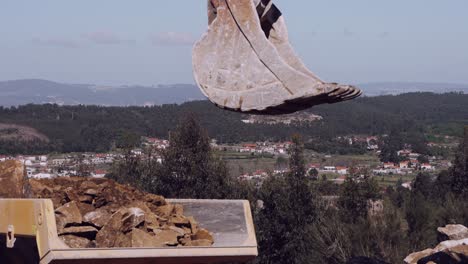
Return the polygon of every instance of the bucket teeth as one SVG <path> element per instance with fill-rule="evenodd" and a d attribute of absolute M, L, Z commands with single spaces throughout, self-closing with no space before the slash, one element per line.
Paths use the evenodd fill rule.
<path fill-rule="evenodd" d="M 289 42 L 286 24 L 281 12 L 270 0 L 208 0 L 208 15 L 209 27 L 207 32 L 200 41 L 196 43 L 193 52 L 193 66 L 195 80 L 205 95 L 215 104 L 229 110 L 262 114 L 277 114 L 290 113 L 309 108 L 315 105 L 340 102 L 353 99 L 361 95 L 361 90 L 352 86 L 326 83 L 309 70 L 294 51 Z"/>

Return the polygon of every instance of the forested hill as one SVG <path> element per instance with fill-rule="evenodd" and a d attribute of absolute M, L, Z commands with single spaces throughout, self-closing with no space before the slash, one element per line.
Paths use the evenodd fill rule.
<path fill-rule="evenodd" d="M 7 132 L 0 129 L 0 153 L 57 151 L 58 152 L 87 151 L 106 151 L 119 144 L 120 140 L 130 135 L 141 136 L 167 137 L 168 131 L 174 128 L 180 118 L 190 113 L 196 115 L 212 137 L 222 142 L 231 142 L 265 140 L 283 140 L 298 132 L 306 137 L 332 138 L 338 135 L 355 134 L 387 134 L 393 131 L 418 133 L 425 132 L 443 133 L 461 136 L 462 124 L 468 124 L 468 96 L 460 93 L 435 94 L 429 93 L 410 93 L 396 96 L 384 96 L 363 98 L 339 104 L 318 106 L 307 111 L 323 117 L 323 120 L 310 123 L 291 125 L 244 124 L 242 120 L 248 116 L 219 109 L 206 101 L 191 102 L 180 105 L 168 105 L 148 107 L 109 107 L 87 106 L 30 105 L 8 108 L 0 108 L 0 124 L 14 124 L 33 128 L 50 139 L 46 142 L 31 142 L 26 144 L 2 138 L 2 133 L 15 133 L 9 128 Z"/>

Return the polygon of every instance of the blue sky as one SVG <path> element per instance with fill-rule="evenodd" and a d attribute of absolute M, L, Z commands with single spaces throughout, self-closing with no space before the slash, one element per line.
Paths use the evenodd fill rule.
<path fill-rule="evenodd" d="M 206 29 L 206 0 L 77 0 L 73 1 L 53 0 L 0 0 L 0 80 L 28 78 L 39 78 L 70 83 L 92 83 L 106 85 L 193 83 L 191 67 L 191 45 Z M 407 81 L 468 83 L 468 0 L 389 0 L 385 1 L 365 0 L 275 0 L 283 12 L 289 27 L 291 42 L 305 62 L 313 71 L 326 80 L 350 83 L 359 83 L 379 81 Z"/>

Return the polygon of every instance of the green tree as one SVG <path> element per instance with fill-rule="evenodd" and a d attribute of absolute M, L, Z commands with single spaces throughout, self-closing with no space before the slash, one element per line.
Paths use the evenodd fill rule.
<path fill-rule="evenodd" d="M 464 140 L 458 149 L 455 156 L 454 165 L 450 169 L 446 171 L 442 171 L 437 177 L 434 187 L 435 196 L 441 198 L 446 196 L 447 194 L 452 193 L 455 197 L 460 198 L 463 200 L 468 200 L 468 126 L 465 130 L 465 136 Z"/>
<path fill-rule="evenodd" d="M 276 159 L 275 164 L 275 169 L 279 170 L 283 170 L 287 168 L 288 164 L 288 160 L 286 158 L 282 156 L 278 156 Z"/>
<path fill-rule="evenodd" d="M 311 249 L 311 244 L 313 240 L 313 235 L 311 231 L 314 222 L 317 216 L 317 198 L 312 190 L 310 180 L 306 175 L 303 151 L 303 144 L 300 136 L 293 136 L 293 144 L 289 151 L 290 155 L 289 165 L 291 171 L 284 177 L 274 176 L 264 182 L 259 192 L 259 198 L 263 204 L 259 209 L 255 218 L 257 225 L 257 232 L 259 240 L 259 249 L 261 254 L 257 260 L 260 263 L 308 263 L 317 258 L 316 252 Z"/>
<path fill-rule="evenodd" d="M 456 195 L 450 192 L 446 194 L 445 198 L 439 204 L 439 210 L 437 222 L 437 226 L 444 226 L 448 224 L 461 224 L 467 226 L 468 224 L 468 210 L 464 210 L 461 208 L 468 208 L 468 201 L 463 199 L 459 199 Z"/>
<path fill-rule="evenodd" d="M 154 186 L 157 185 L 157 178 L 153 177 L 156 175 L 160 175 L 161 171 L 161 167 L 158 161 L 159 153 L 154 149 L 148 147 L 140 157 L 132 153 L 131 149 L 126 149 L 122 158 L 119 159 L 114 163 L 110 172 L 106 177 L 121 183 L 130 184 L 142 190 L 149 192 L 153 191 Z"/>
<path fill-rule="evenodd" d="M 345 180 L 340 193 L 340 197 L 338 202 L 342 216 L 346 222 L 354 223 L 360 221 L 360 219 L 367 217 L 368 211 L 368 202 L 371 200 L 376 200 L 380 198 L 378 183 L 371 177 L 369 175 L 367 171 L 355 170 L 353 169 L 350 176 Z"/>
<path fill-rule="evenodd" d="M 424 164 L 422 163 L 427 163 L 429 162 L 429 158 L 425 155 L 420 155 L 418 158 L 419 163 Z"/>
<path fill-rule="evenodd" d="M 393 207 L 390 202 L 384 200 L 384 206 L 385 210 L 380 214 L 367 219 L 363 219 L 355 226 L 349 226 L 352 239 L 352 252 L 357 255 L 370 257 L 372 258 L 384 260 L 389 263 L 399 263 L 409 254 L 407 234 L 405 228 L 406 225 L 404 219 L 399 210 Z"/>
<path fill-rule="evenodd" d="M 119 148 L 125 149 L 129 149 L 140 146 L 141 142 L 140 136 L 138 134 L 128 131 L 121 131 L 118 136 L 116 142 L 116 146 Z"/>
<path fill-rule="evenodd" d="M 304 147 L 302 139 L 299 135 L 295 135 L 291 138 L 293 143 L 289 151 L 290 158 L 289 163 L 290 171 L 287 175 L 286 179 L 288 183 L 288 188 L 290 192 L 290 200 L 293 204 L 294 213 L 296 213 L 295 220 L 298 225 L 303 224 L 311 224 L 314 220 L 316 215 L 314 211 L 316 207 L 312 204 L 318 199 L 312 189 L 311 182 L 306 173 L 304 154 Z"/>
<path fill-rule="evenodd" d="M 251 193 L 251 185 L 240 183 L 229 175 L 225 162 L 215 155 L 211 149 L 208 134 L 200 125 L 195 115 L 188 114 L 179 124 L 175 130 L 170 133 L 170 146 L 164 150 L 156 150 L 152 148 L 147 148 L 142 156 L 133 155 L 130 148 L 132 144 L 125 144 L 126 148 L 124 157 L 115 163 L 111 172 L 108 177 L 122 183 L 131 184 L 143 190 L 161 195 L 170 198 L 180 198 L 203 199 L 247 198 Z"/>
<path fill-rule="evenodd" d="M 402 186 L 403 182 L 402 178 L 400 178 L 397 182 L 395 186 L 393 193 L 389 193 L 389 197 L 391 200 L 392 204 L 396 207 L 402 209 L 405 203 L 408 199 L 410 192 L 409 190 Z"/>
<path fill-rule="evenodd" d="M 414 189 L 415 190 L 412 191 L 421 193 L 425 198 L 428 198 L 432 196 L 432 191 L 433 183 L 431 179 L 431 175 L 430 175 L 426 173 L 419 173 L 414 181 L 412 185 Z"/>
<path fill-rule="evenodd" d="M 410 241 L 413 251 L 421 250 L 425 248 L 430 247 L 435 245 L 437 241 L 436 236 L 437 236 L 436 231 L 437 227 L 435 223 L 435 208 L 429 203 L 421 192 L 417 191 L 413 191 L 407 206 L 406 207 L 406 219 L 408 223 L 408 233 Z"/>
<path fill-rule="evenodd" d="M 398 156 L 397 152 L 403 148 L 403 141 L 401 133 L 396 131 L 392 131 L 389 135 L 382 140 L 381 144 L 379 144 L 381 147 L 381 152 L 380 157 L 381 161 L 386 162 L 392 162 L 397 163 L 401 161 L 400 157 Z"/>
<path fill-rule="evenodd" d="M 452 176 L 451 188 L 454 193 L 468 199 L 468 126 L 466 126 L 465 131 L 464 140 L 460 146 L 451 172 Z"/>
<path fill-rule="evenodd" d="M 153 192 L 161 194 L 167 197 L 180 198 L 207 199 L 221 199 L 229 197 L 232 193 L 231 189 L 233 180 L 229 175 L 226 165 L 221 159 L 215 156 L 210 147 L 210 141 L 206 130 L 201 127 L 197 119 L 193 114 L 188 114 L 180 123 L 174 131 L 170 132 L 170 146 L 162 152 L 162 160 L 161 169 L 157 178 L 157 182 L 154 186 Z"/>
<path fill-rule="evenodd" d="M 313 168 L 308 171 L 308 176 L 315 180 L 317 180 L 319 175 L 319 173 L 317 169 Z"/>

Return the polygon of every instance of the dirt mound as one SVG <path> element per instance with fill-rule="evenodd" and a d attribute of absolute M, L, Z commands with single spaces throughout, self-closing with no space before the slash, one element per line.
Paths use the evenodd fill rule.
<path fill-rule="evenodd" d="M 0 140 L 9 140 L 26 141 L 30 141 L 37 140 L 45 142 L 49 142 L 49 138 L 35 129 L 31 127 L 23 126 L 14 124 L 10 124 L 0 123 Z"/>
<path fill-rule="evenodd" d="M 178 246 L 212 246 L 214 237 L 206 230 L 197 227 L 197 223 L 193 217 L 184 216 L 184 210 L 182 206 L 177 204 L 170 204 L 161 196 L 145 193 L 129 186 L 118 184 L 113 181 L 105 179 L 75 178 L 55 178 L 57 179 L 29 180 L 33 198 L 48 198 L 54 202 L 58 234 L 66 244 L 73 248 L 86 248 L 97 247 L 101 248 L 124 247 L 155 247 Z"/>

